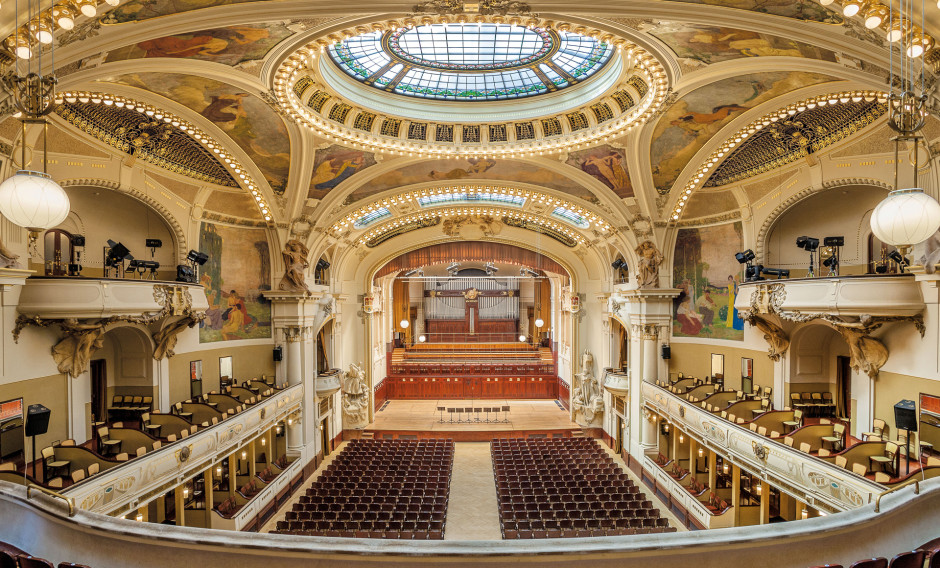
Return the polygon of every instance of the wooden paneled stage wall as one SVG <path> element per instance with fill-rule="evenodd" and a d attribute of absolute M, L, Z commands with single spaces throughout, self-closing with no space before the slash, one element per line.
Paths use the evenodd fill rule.
<path fill-rule="evenodd" d="M 384 393 L 387 399 L 468 399 L 472 398 L 489 399 L 557 399 L 559 392 L 559 381 L 557 377 L 546 376 L 544 377 L 491 377 L 487 378 L 473 377 L 448 378 L 432 377 L 388 377 L 383 381 Z"/>
<path fill-rule="evenodd" d="M 428 342 L 433 343 L 464 342 L 512 342 L 516 340 L 518 335 L 518 324 L 517 320 L 497 319 L 476 319 L 474 325 L 474 333 L 470 335 L 470 328 L 468 319 L 456 320 L 441 319 L 435 320 L 428 319 L 426 323 L 426 330 L 428 337 Z"/>

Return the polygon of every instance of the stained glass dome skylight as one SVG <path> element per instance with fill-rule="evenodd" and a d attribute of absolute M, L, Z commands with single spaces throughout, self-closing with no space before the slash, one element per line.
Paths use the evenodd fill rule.
<path fill-rule="evenodd" d="M 495 23 L 467 23 L 463 24 L 430 24 L 384 32 L 377 31 L 352 37 L 330 46 L 330 54 L 334 62 L 349 75 L 374 88 L 403 95 L 431 99 L 464 101 L 514 99 L 560 90 L 588 78 L 604 66 L 611 57 L 613 46 L 588 36 L 567 32 Z"/>

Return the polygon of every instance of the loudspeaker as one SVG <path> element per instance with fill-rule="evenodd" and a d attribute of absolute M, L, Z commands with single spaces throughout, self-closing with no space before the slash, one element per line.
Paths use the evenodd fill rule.
<path fill-rule="evenodd" d="M 895 424 L 897 429 L 901 430 L 905 430 L 909 432 L 916 432 L 918 428 L 916 412 L 916 403 L 912 400 L 902 400 L 894 406 L 895 416 Z"/>
<path fill-rule="evenodd" d="M 47 433 L 51 410 L 40 404 L 33 404 L 28 407 L 26 424 L 25 425 L 25 436 L 35 436 Z"/>
<path fill-rule="evenodd" d="M 670 345 L 666 344 L 664 344 L 663 346 L 662 344 L 661 355 L 662 359 L 667 360 L 671 359 L 671 349 Z"/>
<path fill-rule="evenodd" d="M 282 361 L 282 348 L 279 346 L 273 349 L 273 359 L 276 363 Z"/>

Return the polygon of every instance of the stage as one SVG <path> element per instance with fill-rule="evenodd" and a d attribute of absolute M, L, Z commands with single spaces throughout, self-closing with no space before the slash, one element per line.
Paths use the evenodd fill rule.
<path fill-rule="evenodd" d="M 541 436 L 555 437 L 570 436 L 581 431 L 581 427 L 570 420 L 568 412 L 554 400 L 482 399 L 444 399 L 440 400 L 390 400 L 376 411 L 374 421 L 362 431 L 376 438 L 409 438 L 448 437 L 458 441 L 488 441 L 494 438 Z M 480 422 L 466 422 L 468 414 L 462 413 L 463 422 L 456 422 L 458 415 L 453 414 L 454 422 L 450 423 L 451 415 L 446 410 L 443 414 L 445 422 L 441 423 L 441 412 L 436 408 L 491 408 L 509 406 L 509 413 L 499 412 L 499 422 L 484 422 L 486 413 L 479 414 Z M 496 415 L 490 412 L 489 419 L 494 420 Z M 470 413 L 469 417 L 476 418 L 478 413 Z"/>

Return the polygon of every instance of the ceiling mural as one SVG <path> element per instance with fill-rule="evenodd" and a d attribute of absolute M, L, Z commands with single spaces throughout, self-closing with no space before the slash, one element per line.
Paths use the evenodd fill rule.
<path fill-rule="evenodd" d="M 214 123 L 231 137 L 249 156 L 263 173 L 275 192 L 283 193 L 286 188 L 290 163 L 290 142 L 285 124 L 273 109 L 261 99 L 231 85 L 210 79 L 195 76 L 169 73 L 141 73 L 125 75 L 110 79 L 110 81 L 151 91 L 188 107 Z"/>
<path fill-rule="evenodd" d="M 592 203 L 598 203 L 597 197 L 590 191 L 567 177 L 556 172 L 533 164 L 512 160 L 489 158 L 462 158 L 447 160 L 428 160 L 384 173 L 364 184 L 347 197 L 346 203 L 350 204 L 389 189 L 432 181 L 487 180 L 503 180 L 527 183 L 557 190 Z"/>
<path fill-rule="evenodd" d="M 667 109 L 656 125 L 651 145 L 650 156 L 654 184 L 659 193 L 668 193 L 683 168 L 714 134 L 740 114 L 766 101 L 803 87 L 838 80 L 833 77 L 815 73 L 799 72 L 771 72 L 744 75 L 724 79 L 696 89 L 685 95 Z"/>
<path fill-rule="evenodd" d="M 163 16 L 218 6 L 244 3 L 252 0 L 133 0 L 111 10 L 100 19 L 103 24 L 116 24 L 141 21 Z"/>
<path fill-rule="evenodd" d="M 664 42 L 687 65 L 695 67 L 746 57 L 773 56 L 781 56 L 807 58 L 833 62 L 838 60 L 835 52 L 812 45 L 783 37 L 735 28 L 705 26 L 680 22 L 665 22 L 661 21 L 640 26 L 640 30 L 651 34 Z"/>
<path fill-rule="evenodd" d="M 605 144 L 592 148 L 570 152 L 566 161 L 567 164 L 580 169 L 591 175 L 603 183 L 621 198 L 627 198 L 635 196 L 627 167 L 626 155 L 623 150 Z"/>
<path fill-rule="evenodd" d="M 355 174 L 377 163 L 373 153 L 349 148 L 334 144 L 326 148 L 316 151 L 313 169 L 313 174 L 309 185 L 308 198 L 322 199 L 331 190 L 341 183 Z"/>
<path fill-rule="evenodd" d="M 811 0 L 672 0 L 683 2 L 726 7 L 763 13 L 803 20 L 824 23 L 839 24 L 843 21 L 842 17 Z"/>
<path fill-rule="evenodd" d="M 196 31 L 148 40 L 127 46 L 106 53 L 104 63 L 144 58 L 184 58 L 214 62 L 232 66 L 245 62 L 261 59 L 279 42 L 294 33 L 283 23 L 263 23 L 259 24 L 232 26 Z"/>

